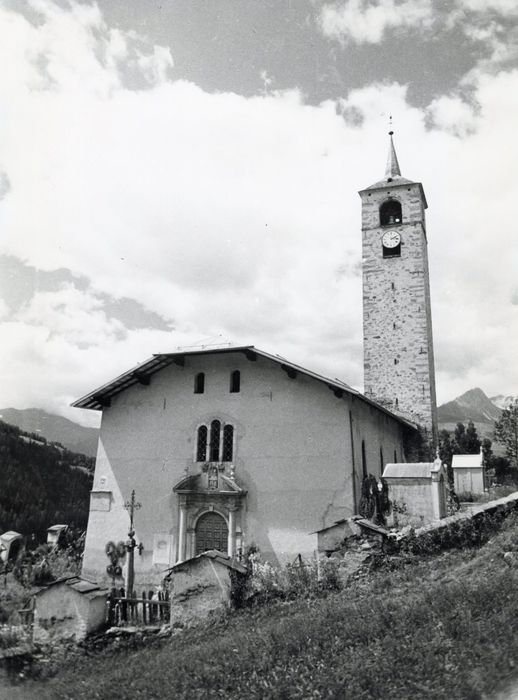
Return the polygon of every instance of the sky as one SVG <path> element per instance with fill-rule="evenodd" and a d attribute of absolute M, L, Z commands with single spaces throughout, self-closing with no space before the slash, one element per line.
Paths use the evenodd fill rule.
<path fill-rule="evenodd" d="M 154 354 L 189 347 L 249 344 L 363 389 L 360 191 L 384 174 L 391 114 L 402 176 L 423 183 L 428 202 L 427 224 L 438 401 L 445 402 L 476 386 L 490 394 L 518 394 L 518 174 L 518 3 L 514 0 L 156 0 L 100 0 L 96 3 L 41 0 L 0 0 L 0 407 L 38 407 L 95 426 L 99 414 L 71 408 L 69 403 Z"/>

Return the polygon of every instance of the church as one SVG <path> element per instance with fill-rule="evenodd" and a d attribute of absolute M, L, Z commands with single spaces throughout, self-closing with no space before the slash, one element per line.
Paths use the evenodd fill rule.
<path fill-rule="evenodd" d="M 363 395 L 343 382 L 330 379 L 252 346 L 227 347 L 157 354 L 73 403 L 78 408 L 103 411 L 83 563 L 83 576 L 108 581 L 106 543 L 127 539 L 130 522 L 128 503 L 133 490 L 140 507 L 135 513 L 135 537 L 139 546 L 135 558 L 135 581 L 138 586 L 160 584 L 165 568 L 212 548 L 237 556 L 253 545 L 274 565 L 312 554 L 316 548 L 316 531 L 358 512 L 362 481 L 368 473 L 380 477 L 387 462 L 407 462 L 418 431 L 433 443 L 437 433 L 435 386 L 425 211 L 427 204 L 422 185 L 401 176 L 391 132 L 385 178 L 360 191 L 362 215 L 364 348 L 365 391 Z"/>

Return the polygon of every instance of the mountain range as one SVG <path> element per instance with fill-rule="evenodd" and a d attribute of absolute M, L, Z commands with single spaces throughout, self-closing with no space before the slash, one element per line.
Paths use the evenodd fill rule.
<path fill-rule="evenodd" d="M 98 429 L 85 427 L 61 416 L 49 413 L 41 409 L 32 408 L 26 409 L 5 408 L 0 410 L 0 420 L 6 423 L 17 426 L 22 431 L 38 434 L 44 437 L 50 442 L 57 442 L 73 452 L 95 457 L 97 451 Z"/>

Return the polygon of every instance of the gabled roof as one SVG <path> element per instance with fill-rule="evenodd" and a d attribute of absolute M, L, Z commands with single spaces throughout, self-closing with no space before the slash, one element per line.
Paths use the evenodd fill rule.
<path fill-rule="evenodd" d="M 386 464 L 383 474 L 383 478 L 425 478 L 430 479 L 432 471 L 434 468 L 434 462 L 427 462 L 423 463 L 390 463 Z"/>
<path fill-rule="evenodd" d="M 109 591 L 100 587 L 97 583 L 88 580 L 78 576 L 71 576 L 67 577 L 63 577 L 49 583 L 41 588 L 35 595 L 38 595 L 55 586 L 60 585 L 65 585 L 81 595 L 85 595 L 89 598 L 94 598 L 103 595 L 107 595 Z"/>
<path fill-rule="evenodd" d="M 196 556 L 177 563 L 168 569 L 169 575 L 176 570 L 181 570 L 181 568 L 204 559 L 202 558 L 207 558 L 217 562 L 231 569 L 243 574 L 247 573 L 247 568 L 235 558 L 229 556 L 218 550 L 209 550 L 199 554 Z"/>
<path fill-rule="evenodd" d="M 474 454 L 463 454 L 453 455 L 452 460 L 452 468 L 481 468 L 483 465 L 483 454 L 479 453 Z"/>
<path fill-rule="evenodd" d="M 9 541 L 20 538 L 24 538 L 22 534 L 15 531 L 7 531 L 0 535 L 0 539 L 4 540 L 5 541 Z"/>
<path fill-rule="evenodd" d="M 394 413 L 338 379 L 331 379 L 295 364 L 278 355 L 273 355 L 258 349 L 253 345 L 185 351 L 179 351 L 171 353 L 155 354 L 147 360 L 70 404 L 75 407 L 98 410 L 109 406 L 111 398 L 136 384 L 149 384 L 152 376 L 164 368 L 173 364 L 183 367 L 187 357 L 216 354 L 243 353 L 249 360 L 253 361 L 260 357 L 264 358 L 276 363 L 290 376 L 294 377 L 299 373 L 312 378 L 327 385 L 339 397 L 346 393 L 355 397 L 383 412 L 408 427 L 415 429 L 417 424 Z"/>

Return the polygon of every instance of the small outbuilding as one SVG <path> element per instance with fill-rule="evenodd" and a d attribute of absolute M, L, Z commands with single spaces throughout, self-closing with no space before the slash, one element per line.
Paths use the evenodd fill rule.
<path fill-rule="evenodd" d="M 359 534 L 359 529 L 352 519 L 341 519 L 329 526 L 322 528 L 315 533 L 311 533 L 317 535 L 317 547 L 319 553 L 329 555 L 338 550 L 343 546 L 344 542 L 355 535 Z"/>
<path fill-rule="evenodd" d="M 221 612 L 228 609 L 231 605 L 233 586 L 239 586 L 240 580 L 244 581 L 247 570 L 239 561 L 217 550 L 210 550 L 175 565 L 170 569 L 166 579 L 170 586 L 171 623 L 206 617 L 213 613 Z"/>
<path fill-rule="evenodd" d="M 24 548 L 25 544 L 25 540 L 23 535 L 14 531 L 8 531 L 0 535 L 0 561 L 4 563 L 15 560 L 18 555 Z"/>
<path fill-rule="evenodd" d="M 73 640 L 77 642 L 83 640 L 88 634 L 100 629 L 105 623 L 107 602 L 109 591 L 101 588 L 98 584 L 79 577 L 74 576 L 57 580 L 40 589 L 34 596 L 34 614 L 33 637 L 35 642 L 46 643 L 56 640 Z"/>
<path fill-rule="evenodd" d="M 61 536 L 67 531 L 69 525 L 63 524 L 58 524 L 52 526 L 47 529 L 47 544 L 54 546 L 58 544 Z"/>
<path fill-rule="evenodd" d="M 392 463 L 385 466 L 383 477 L 387 482 L 392 509 L 391 515 L 392 523 L 397 526 L 413 525 L 417 526 L 426 524 L 447 516 L 447 475 L 442 461 L 438 458 L 433 462 L 411 463 Z"/>
<path fill-rule="evenodd" d="M 461 494 L 462 501 L 462 494 L 483 494 L 485 490 L 485 479 L 482 449 L 478 454 L 463 454 L 453 455 L 452 460 L 452 466 L 454 477 L 454 487 L 457 495 Z"/>

